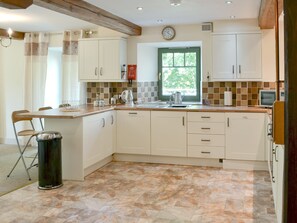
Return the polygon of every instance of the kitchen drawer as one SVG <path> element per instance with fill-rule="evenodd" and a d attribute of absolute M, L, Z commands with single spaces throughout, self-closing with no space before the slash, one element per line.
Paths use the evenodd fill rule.
<path fill-rule="evenodd" d="M 188 146 L 188 157 L 192 157 L 207 158 L 216 158 L 220 159 L 220 158 L 224 159 L 225 158 L 225 154 L 224 147 L 217 147 L 199 146 Z"/>
<path fill-rule="evenodd" d="M 220 112 L 188 112 L 188 122 L 223 122 L 224 124 L 225 120 L 225 114 Z"/>
<path fill-rule="evenodd" d="M 188 145 L 190 146 L 194 145 L 201 146 L 225 146 L 225 135 L 210 135 L 192 134 L 188 134 Z"/>
<path fill-rule="evenodd" d="M 219 123 L 215 122 L 215 123 L 210 122 L 206 123 L 200 122 L 188 122 L 188 133 L 192 133 L 207 134 L 225 134 L 225 124 L 223 123 Z"/>

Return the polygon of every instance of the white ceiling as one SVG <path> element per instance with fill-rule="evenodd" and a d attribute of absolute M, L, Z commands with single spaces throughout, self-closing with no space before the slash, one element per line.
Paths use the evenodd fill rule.
<path fill-rule="evenodd" d="M 227 0 L 182 0 L 182 4 L 176 8 L 170 5 L 169 0 L 86 0 L 86 1 L 142 27 L 149 26 L 185 24 L 190 24 L 220 20 L 225 20 L 234 15 L 236 19 L 246 19 L 258 17 L 261 0 L 232 0 L 232 4 L 228 5 L 224 2 Z M 31 31 L 42 31 L 57 32 L 69 29 L 87 29 L 96 27 L 96 25 L 64 15 L 37 6 L 33 5 L 24 10 L 11 10 L 0 7 L 0 28 L 6 28 L 10 27 L 14 30 L 26 32 Z M 135 9 L 139 6 L 143 7 L 142 12 Z M 162 19 L 163 23 L 157 23 L 157 19 Z"/>

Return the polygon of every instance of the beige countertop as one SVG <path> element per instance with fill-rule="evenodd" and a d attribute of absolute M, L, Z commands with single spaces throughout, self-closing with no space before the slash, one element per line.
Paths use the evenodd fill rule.
<path fill-rule="evenodd" d="M 163 106 L 148 106 L 136 105 L 132 106 L 124 105 L 111 106 L 99 107 L 95 107 L 90 104 L 82 105 L 77 107 L 70 110 L 63 108 L 58 108 L 49 110 L 39 111 L 32 112 L 23 114 L 26 116 L 34 118 L 58 118 L 69 119 L 78 118 L 91 115 L 113 110 L 129 110 L 152 111 L 175 111 L 198 112 L 241 112 L 262 113 L 266 113 L 270 111 L 270 109 L 263 108 L 259 107 L 253 107 L 241 106 L 237 107 L 227 106 L 215 106 L 197 105 L 193 105 L 183 108 L 175 108 Z"/>

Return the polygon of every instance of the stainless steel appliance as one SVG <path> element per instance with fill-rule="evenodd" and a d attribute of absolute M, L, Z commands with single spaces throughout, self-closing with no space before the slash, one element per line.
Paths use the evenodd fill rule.
<path fill-rule="evenodd" d="M 173 99 L 173 103 L 176 104 L 182 104 L 182 101 L 183 97 L 181 93 L 182 92 L 177 92 L 179 91 L 175 92 L 172 94 Z"/>

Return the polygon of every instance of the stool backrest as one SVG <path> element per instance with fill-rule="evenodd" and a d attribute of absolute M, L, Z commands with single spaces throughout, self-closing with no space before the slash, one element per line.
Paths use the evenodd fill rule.
<path fill-rule="evenodd" d="M 12 122 L 15 123 L 21 121 L 32 121 L 32 118 L 31 117 L 23 116 L 18 115 L 22 113 L 27 113 L 30 111 L 26 110 L 17 110 L 19 111 L 14 111 L 12 114 Z"/>

